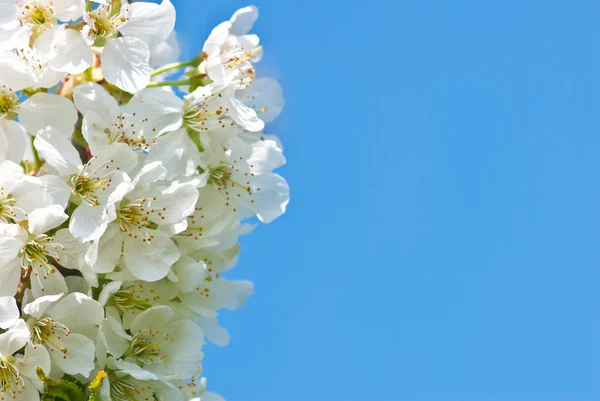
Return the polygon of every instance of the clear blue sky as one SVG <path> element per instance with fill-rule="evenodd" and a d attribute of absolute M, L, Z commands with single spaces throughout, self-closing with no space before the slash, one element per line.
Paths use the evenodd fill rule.
<path fill-rule="evenodd" d="M 233 337 L 227 348 L 208 347 L 205 369 L 210 387 L 232 401 L 589 401 L 600 400 L 600 91 L 600 2 L 593 0 L 570 2 L 555 0 L 436 0 L 425 1 L 255 0 L 262 14 L 255 31 L 261 36 L 266 55 L 258 74 L 276 76 L 284 87 L 287 104 L 281 119 L 268 130 L 283 139 L 289 164 L 282 170 L 293 190 L 288 214 L 244 239 L 241 261 L 234 275 L 255 280 L 257 292 L 243 309 L 222 316 Z M 178 8 L 178 30 L 189 54 L 201 46 L 211 28 L 247 2 L 232 0 L 207 1 L 173 0 Z"/>

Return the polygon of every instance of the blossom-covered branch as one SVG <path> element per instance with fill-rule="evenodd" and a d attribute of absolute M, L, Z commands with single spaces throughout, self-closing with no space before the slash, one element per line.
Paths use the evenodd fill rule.
<path fill-rule="evenodd" d="M 251 281 L 227 279 L 227 271 L 236 265 L 240 248 L 237 237 L 252 232 L 254 219 L 267 224 L 283 214 L 290 198 L 286 180 L 273 171 L 286 163 L 278 137 L 264 133 L 265 125 L 277 117 L 283 106 L 282 90 L 274 79 L 255 77 L 255 65 L 263 55 L 258 36 L 250 32 L 259 12 L 252 6 L 242 8 L 213 30 L 196 57 L 181 62 L 174 27 L 177 12 L 169 0 L 159 4 L 118 0 L 0 0 L 0 399 L 25 401 L 52 400 L 114 400 L 217 401 L 223 398 L 207 390 L 202 368 L 204 339 L 223 346 L 229 342 L 229 333 L 217 322 L 220 309 L 237 310 L 254 291 Z"/>

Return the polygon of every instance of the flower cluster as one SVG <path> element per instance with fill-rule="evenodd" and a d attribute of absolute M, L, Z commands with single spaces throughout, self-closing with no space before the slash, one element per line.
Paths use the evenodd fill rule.
<path fill-rule="evenodd" d="M 27 401 L 49 400 L 158 401 L 222 400 L 217 394 L 206 391 L 206 380 L 202 376 L 203 345 L 206 339 L 220 346 L 229 343 L 229 333 L 217 323 L 219 310 L 236 310 L 253 292 L 252 282 L 226 279 L 226 272 L 238 262 L 238 236 L 251 232 L 256 222 L 269 223 L 284 213 L 290 197 L 286 181 L 273 171 L 285 163 L 279 138 L 264 133 L 265 125 L 277 117 L 283 106 L 282 90 L 274 79 L 255 77 L 255 66 L 262 54 L 258 36 L 249 33 L 259 13 L 253 5 L 239 10 L 212 31 L 196 58 L 181 62 L 175 34 L 175 9 L 169 0 L 157 4 L 143 1 L 109 0 L 0 0 L 0 399 Z"/>

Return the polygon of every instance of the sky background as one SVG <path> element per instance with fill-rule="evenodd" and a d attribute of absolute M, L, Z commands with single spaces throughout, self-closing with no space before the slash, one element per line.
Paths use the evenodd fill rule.
<path fill-rule="evenodd" d="M 256 0 L 261 16 L 254 30 L 261 38 L 266 53 L 257 75 L 275 77 L 282 83 L 287 101 L 282 117 L 267 130 L 282 137 L 289 164 L 280 171 L 291 184 L 292 198 L 287 215 L 243 239 L 240 263 L 232 276 L 254 280 L 257 292 L 242 310 L 222 315 L 223 324 L 231 330 L 232 342 L 227 348 L 206 347 L 205 369 L 210 388 L 231 401 L 590 401 L 600 400 L 600 173 L 599 86 L 600 2 L 593 0 L 416 1 Z M 178 13 L 178 30 L 186 57 L 199 50 L 211 29 L 247 2 L 234 0 L 204 1 L 174 0 Z"/>

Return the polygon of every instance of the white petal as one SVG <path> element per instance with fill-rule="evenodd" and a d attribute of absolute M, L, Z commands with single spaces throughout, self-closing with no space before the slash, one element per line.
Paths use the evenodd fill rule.
<path fill-rule="evenodd" d="M 83 11 L 85 8 L 85 0 L 60 0 L 53 3 L 56 16 L 59 20 L 64 21 L 74 21 L 82 17 Z"/>
<path fill-rule="evenodd" d="M 231 34 L 234 35 L 244 35 L 250 31 L 258 17 L 258 11 L 257 7 L 253 6 L 247 6 L 236 11 L 230 19 L 232 25 Z"/>
<path fill-rule="evenodd" d="M 121 360 L 116 360 L 113 358 L 109 358 L 107 362 L 107 366 L 113 370 L 117 370 L 124 373 L 128 374 L 133 377 L 139 380 L 159 380 L 158 376 L 141 368 L 141 367 L 132 363 Z"/>
<path fill-rule="evenodd" d="M 37 375 L 36 369 L 38 366 L 47 374 L 49 374 L 51 370 L 51 365 L 50 358 L 47 351 L 44 347 L 28 344 L 25 350 L 25 354 L 23 360 L 18 364 L 20 373 L 24 376 L 36 382 L 41 382 Z"/>
<path fill-rule="evenodd" d="M 46 312 L 48 308 L 60 299 L 63 295 L 61 292 L 60 294 L 43 296 L 34 300 L 26 305 L 23 311 L 25 314 L 33 317 L 39 319 Z"/>
<path fill-rule="evenodd" d="M 179 130 L 165 134 L 159 137 L 151 148 L 148 157 L 148 161 L 160 161 L 167 170 L 167 179 L 171 180 L 178 176 L 190 176 L 195 173 L 200 162 L 200 154 L 195 143 L 193 142 L 185 129 L 179 129 Z"/>
<path fill-rule="evenodd" d="M 6 358 L 6 357 L 10 356 L 24 346 L 27 342 L 29 338 L 29 330 L 27 324 L 22 320 L 18 320 L 17 322 L 11 329 L 4 333 L 0 334 L 0 357 Z"/>
<path fill-rule="evenodd" d="M 285 164 L 286 160 L 276 142 L 271 140 L 261 140 L 251 145 L 251 156 L 246 161 L 250 168 L 251 172 L 257 175 L 269 173 Z"/>
<path fill-rule="evenodd" d="M 160 5 L 154 4 L 147 2 L 138 2 L 131 5 L 131 19 L 118 30 L 125 36 L 133 36 L 142 40 L 150 46 L 155 45 L 166 40 L 174 29 L 176 16 L 176 11 L 172 4 L 169 0 L 163 0 Z"/>
<path fill-rule="evenodd" d="M 247 206 L 256 213 L 261 222 L 265 223 L 269 223 L 284 213 L 289 202 L 289 187 L 285 179 L 276 174 L 270 173 L 254 177 L 252 184 L 252 196 L 243 193 L 242 199 L 244 199 Z M 250 203 L 250 199 L 255 201 Z"/>
<path fill-rule="evenodd" d="M 249 107 L 256 111 L 262 120 L 266 123 L 271 122 L 277 118 L 281 112 L 285 103 L 282 89 L 279 83 L 274 79 L 266 77 L 262 77 L 254 80 L 248 89 L 236 92 L 236 97 Z"/>
<path fill-rule="evenodd" d="M 20 317 L 20 314 L 16 303 L 16 299 L 11 296 L 4 296 L 0 298 L 0 328 L 4 329 L 8 329 L 16 323 Z"/>
<path fill-rule="evenodd" d="M 223 22 L 215 27 L 211 32 L 205 43 L 203 47 L 203 52 L 208 54 L 217 56 L 219 55 L 221 46 L 223 45 L 230 33 L 231 29 L 231 22 Z"/>
<path fill-rule="evenodd" d="M 174 183 L 166 188 L 162 188 L 156 200 L 151 200 L 148 207 L 156 211 L 160 210 L 161 215 L 157 215 L 152 220 L 159 224 L 176 224 L 185 220 L 187 216 L 191 215 L 198 199 L 198 192 L 194 186 L 189 184 L 180 184 Z"/>
<path fill-rule="evenodd" d="M 15 259 L 15 260 L 5 264 L 0 264 L 0 296 L 9 296 L 13 297 L 16 293 L 18 288 L 21 276 L 21 268 L 19 259 Z"/>
<path fill-rule="evenodd" d="M 176 246 L 168 235 L 158 231 L 154 231 L 154 238 L 150 241 L 142 242 L 141 238 L 126 237 L 124 259 L 127 266 L 134 275 L 141 280 L 153 282 L 161 279 L 165 277 L 169 271 L 171 266 L 179 259 L 180 254 Z"/>
<path fill-rule="evenodd" d="M 117 223 L 111 223 L 108 227 L 104 235 L 100 238 L 98 248 L 98 256 L 97 261 L 94 267 L 98 273 L 107 273 L 112 272 L 121 259 L 121 249 L 123 236 Z"/>
<path fill-rule="evenodd" d="M 35 139 L 34 144 L 39 154 L 47 163 L 61 174 L 66 175 L 76 174 L 79 170 L 78 168 L 81 164 L 79 153 L 70 142 L 65 134 L 52 127 L 48 127 L 43 131 L 39 131 Z"/>
<path fill-rule="evenodd" d="M 174 30 L 167 40 L 155 45 L 150 48 L 151 54 L 151 64 L 154 69 L 167 64 L 176 62 L 178 59 L 180 54 L 180 50 L 176 32 Z M 164 73 L 169 74 L 170 72 Z"/>
<path fill-rule="evenodd" d="M 142 116 L 147 117 L 149 121 L 145 126 L 145 131 L 157 136 L 168 131 L 174 131 L 182 126 L 183 120 L 183 101 L 173 93 L 153 88 L 148 88 L 136 94 L 131 100 L 128 106 L 132 111 L 138 113 Z"/>
<path fill-rule="evenodd" d="M 152 307 L 144 311 L 134 318 L 131 324 L 130 329 L 132 335 L 147 329 L 154 329 L 162 327 L 170 320 L 173 315 L 173 310 L 169 307 L 164 305 Z"/>
<path fill-rule="evenodd" d="M 94 56 L 90 47 L 84 40 L 82 36 L 78 31 L 61 26 L 57 28 L 51 44 L 56 53 L 54 56 L 49 58 L 48 63 L 49 67 L 56 71 L 64 72 L 75 75 L 83 72 L 93 64 L 94 60 Z"/>
<path fill-rule="evenodd" d="M 108 352 L 114 357 L 119 358 L 126 352 L 129 347 L 131 338 L 125 331 L 119 321 L 118 312 L 115 312 L 117 316 L 112 316 L 107 308 L 107 317 L 102 326 L 102 334 L 104 337 L 106 347 Z"/>
<path fill-rule="evenodd" d="M 102 64 L 104 76 L 106 80 L 123 90 L 130 93 L 135 93 L 145 88 L 150 81 L 150 75 L 152 70 L 149 64 L 149 60 L 150 54 L 148 46 L 140 39 L 133 37 L 122 37 L 108 40 L 105 45 L 102 55 Z"/>
<path fill-rule="evenodd" d="M 119 291 L 122 285 L 122 281 L 111 281 L 103 287 L 101 292 L 98 298 L 98 302 L 102 305 L 104 306 L 112 296 L 113 295 L 118 291 Z"/>
<path fill-rule="evenodd" d="M 32 275 L 31 282 L 32 288 L 32 292 L 35 298 L 39 298 L 45 295 L 49 295 L 66 293 L 68 290 L 65 280 L 61 273 L 57 270 L 50 272 L 43 268 L 36 265 L 34 265 L 31 275 Z"/>
<path fill-rule="evenodd" d="M 228 282 L 227 283 L 228 291 L 227 289 L 228 297 L 226 301 L 223 306 L 225 309 L 232 310 L 238 309 L 240 307 L 245 303 L 248 297 L 254 293 L 254 286 L 252 282 L 243 280 L 237 280 Z"/>
<path fill-rule="evenodd" d="M 92 340 L 83 335 L 75 333 L 72 333 L 67 336 L 61 336 L 61 341 L 62 345 L 68 352 L 62 353 L 59 349 L 53 348 L 51 344 L 46 343 L 49 348 L 54 350 L 50 354 L 54 362 L 65 373 L 73 375 L 78 374 L 88 377 L 90 373 L 94 368 L 94 361 L 95 355 L 94 344 Z"/>
<path fill-rule="evenodd" d="M 87 82 L 75 87 L 73 91 L 73 96 L 76 107 L 84 117 L 90 112 L 97 114 L 102 120 L 107 125 L 111 124 L 116 117 L 120 114 L 118 102 L 101 86 L 92 82 Z"/>
<path fill-rule="evenodd" d="M 83 329 L 87 326 L 91 326 L 100 325 L 104 319 L 104 309 L 98 302 L 86 295 L 81 293 L 71 293 L 64 297 L 54 308 L 51 312 L 52 317 L 56 320 L 66 325 L 71 330 L 77 331 Z"/>
<path fill-rule="evenodd" d="M 77 111 L 71 101 L 64 97 L 56 95 L 44 93 L 39 93 L 34 95 L 21 104 L 19 114 L 19 119 L 28 132 L 34 134 L 44 129 L 49 126 L 53 127 L 69 136 L 72 132 L 77 118 Z"/>
<path fill-rule="evenodd" d="M 173 341 L 167 344 L 164 351 L 167 356 L 167 362 L 169 366 L 169 371 L 173 372 L 174 376 L 183 378 L 192 377 L 197 372 L 199 361 L 203 360 L 203 354 L 201 350 L 204 340 L 204 332 L 198 325 L 188 320 L 182 320 L 169 325 L 173 328 Z"/>
<path fill-rule="evenodd" d="M 194 291 L 198 285 L 206 279 L 207 275 L 206 264 L 202 261 L 197 262 L 190 257 L 182 257 L 178 262 L 174 264 L 172 268 L 179 280 L 177 283 L 179 290 L 183 292 L 187 292 Z"/>
<path fill-rule="evenodd" d="M 237 99 L 227 95 L 223 97 L 224 103 L 228 105 L 230 110 L 230 115 L 233 120 L 243 128 L 252 132 L 257 132 L 263 130 L 265 125 L 263 121 L 260 119 L 255 111 L 241 102 Z"/>
<path fill-rule="evenodd" d="M 230 340 L 230 335 L 228 331 L 220 325 L 215 317 L 211 317 L 197 316 L 196 321 L 203 330 L 205 335 L 210 341 L 216 345 L 221 346 L 225 346 L 229 344 Z"/>
<path fill-rule="evenodd" d="M 59 205 L 54 205 L 43 208 L 38 208 L 31 212 L 28 217 L 29 223 L 29 232 L 36 234 L 43 234 L 58 226 L 68 219 L 68 215 L 64 214 L 64 209 Z"/>
<path fill-rule="evenodd" d="M 26 234 L 20 226 L 16 224 L 8 224 L 0 223 L 0 264 L 6 263 L 13 260 L 17 255 L 26 238 Z"/>
<path fill-rule="evenodd" d="M 21 90 L 31 86 L 35 86 L 35 82 L 29 71 L 29 65 L 21 58 L 17 55 L 12 53 L 4 54 L 0 58 L 0 71 L 3 71 L 0 75 L 0 85 L 3 85 L 14 90 Z"/>
<path fill-rule="evenodd" d="M 4 143 L 5 148 L 0 147 L 0 159 L 5 155 L 6 159 L 18 163 L 23 159 L 26 149 L 26 132 L 22 125 L 15 121 L 11 121 L 3 119 L 0 119 L 0 146 Z"/>
<path fill-rule="evenodd" d="M 78 117 L 76 108 L 70 100 L 62 96 L 45 93 L 37 93 L 21 104 L 19 112 L 19 120 L 28 131 L 34 134 L 38 131 L 46 128 L 47 126 L 51 126 L 70 136 L 73 130 Z"/>
<path fill-rule="evenodd" d="M 99 239 L 105 231 L 109 223 L 107 209 L 101 205 L 92 206 L 83 202 L 79 207 L 76 208 L 71 217 L 69 224 L 69 229 L 73 236 L 84 242 L 86 242 Z"/>
<path fill-rule="evenodd" d="M 92 111 L 88 111 L 84 116 L 82 124 L 82 134 L 87 143 L 92 155 L 97 156 L 103 154 L 110 145 L 110 139 L 105 131 L 112 128 L 111 125 L 115 123 L 116 119 L 104 119 L 98 114 Z"/>
<path fill-rule="evenodd" d="M 70 187 L 66 184 L 64 180 L 57 176 L 51 175 L 42 175 L 44 176 L 38 177 L 41 184 L 40 189 L 50 196 L 52 205 L 53 204 L 61 205 L 65 209 L 68 203 L 71 193 Z"/>
<path fill-rule="evenodd" d="M 15 6 L 14 0 L 0 0 L 0 10 L 3 10 L 0 14 L 0 25 L 4 25 L 12 22 L 17 19 L 18 15 L 17 9 Z"/>
<path fill-rule="evenodd" d="M 39 390 L 43 388 L 41 385 L 34 385 L 29 379 L 24 379 L 24 385 L 19 393 L 15 396 L 14 401 L 40 401 L 40 395 Z"/>
<path fill-rule="evenodd" d="M 147 164 L 137 173 L 132 182 L 132 184 L 135 188 L 146 186 L 157 181 L 165 178 L 167 172 L 160 162 L 156 161 Z"/>

